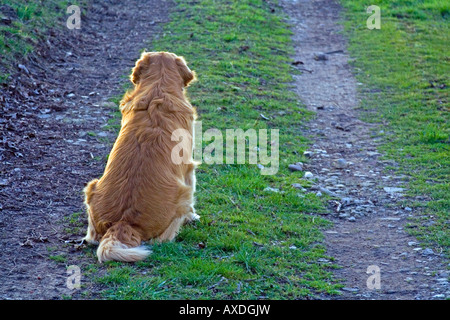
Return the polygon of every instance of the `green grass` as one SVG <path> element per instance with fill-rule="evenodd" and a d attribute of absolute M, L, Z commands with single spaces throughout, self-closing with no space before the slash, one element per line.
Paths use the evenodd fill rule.
<path fill-rule="evenodd" d="M 67 257 L 66 257 L 63 255 L 51 255 L 48 257 L 51 261 L 52 260 L 59 263 L 65 263 L 67 261 Z"/>
<path fill-rule="evenodd" d="M 396 172 L 406 174 L 412 178 L 409 184 L 409 195 L 414 197 L 421 196 L 423 201 L 406 202 L 405 205 L 418 209 L 421 213 L 417 219 L 411 221 L 409 230 L 428 246 L 433 246 L 438 253 L 442 251 L 449 257 L 450 166 L 449 139 L 450 135 L 449 118 L 449 59 L 450 27 L 449 18 L 450 2 L 435 0 L 425 1 L 373 1 L 369 3 L 381 7 L 381 30 L 367 30 L 365 21 L 369 15 L 365 13 L 366 1 L 341 0 L 346 9 L 345 20 L 346 33 L 350 40 L 350 53 L 355 58 L 354 65 L 358 79 L 363 85 L 361 90 L 362 104 L 369 120 L 384 124 L 384 143 L 381 147 L 389 159 L 394 159 L 399 165 Z"/>
<path fill-rule="evenodd" d="M 83 234 L 85 230 L 85 212 L 81 211 L 72 214 L 68 216 L 63 218 L 63 223 L 65 227 L 65 231 L 69 234 Z"/>
<path fill-rule="evenodd" d="M 69 16 L 66 12 L 67 7 L 72 4 L 77 5 L 83 8 L 82 4 L 86 4 L 87 0 L 74 1 L 62 0 L 29 1 L 25 0 L 0 0 L 0 18 L 4 18 L 8 22 L 0 23 L 0 83 L 7 82 L 10 74 L 17 65 L 18 61 L 22 61 L 22 59 L 32 52 L 36 45 L 41 41 L 45 40 L 45 36 L 50 29 L 54 28 L 65 29 L 66 21 Z"/>
<path fill-rule="evenodd" d="M 197 171 L 196 211 L 201 215 L 201 221 L 184 227 L 175 242 L 152 245 L 153 252 L 147 260 L 132 265 L 114 262 L 107 263 L 107 273 L 96 280 L 107 288 L 102 295 L 109 299 L 301 299 L 323 293 L 336 293 L 339 286 L 332 277 L 331 270 L 334 266 L 326 255 L 321 230 L 330 224 L 315 214 L 325 211 L 322 201 L 312 194 L 302 194 L 290 184 L 301 181 L 301 173 L 290 173 L 287 168 L 288 164 L 302 160 L 301 155 L 308 143 L 299 133 L 301 125 L 312 116 L 299 103 L 289 84 L 293 70 L 288 57 L 293 51 L 288 26 L 282 22 L 282 10 L 268 1 L 256 0 L 234 1 L 189 1 L 179 0 L 171 15 L 171 21 L 165 25 L 161 36 L 147 50 L 152 51 L 170 51 L 185 57 L 190 67 L 197 72 L 198 80 L 188 90 L 191 102 L 197 109 L 204 130 L 217 127 L 225 137 L 225 129 L 279 129 L 280 168 L 276 175 L 261 175 L 260 169 L 254 164 L 201 165 Z M 263 191 L 267 187 L 278 188 L 281 192 Z M 270 119 L 264 121 L 260 114 Z"/>

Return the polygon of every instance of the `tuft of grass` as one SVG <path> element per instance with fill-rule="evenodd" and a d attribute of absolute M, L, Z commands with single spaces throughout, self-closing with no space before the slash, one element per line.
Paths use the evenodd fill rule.
<path fill-rule="evenodd" d="M 51 255 L 48 257 L 51 261 L 52 260 L 59 263 L 65 263 L 67 261 L 67 257 L 63 255 Z"/>
<path fill-rule="evenodd" d="M 85 230 L 85 220 L 86 216 L 84 212 L 83 211 L 79 211 L 79 212 L 72 213 L 72 214 L 63 218 L 64 230 L 69 234 L 83 234 Z"/>
<path fill-rule="evenodd" d="M 449 2 L 437 0 L 423 1 L 372 1 L 371 4 L 378 5 L 381 10 L 381 30 L 368 30 L 365 25 L 368 15 L 365 11 L 365 2 L 361 0 L 341 0 L 346 9 L 345 18 L 346 32 L 349 38 L 351 55 L 355 58 L 354 65 L 356 74 L 361 84 L 362 105 L 367 112 L 367 119 L 385 124 L 384 144 L 380 148 L 390 159 L 394 159 L 400 166 L 396 170 L 411 177 L 409 184 L 409 195 L 418 200 L 404 204 L 414 208 L 420 214 L 409 230 L 427 245 L 435 247 L 437 252 L 443 252 L 449 257 L 450 239 L 449 235 L 450 187 L 450 148 L 449 103 L 448 99 L 450 66 L 448 52 L 448 43 L 450 43 Z"/>
<path fill-rule="evenodd" d="M 320 262 L 330 258 L 326 256 L 321 230 L 330 224 L 316 214 L 325 211 L 323 203 L 314 194 L 302 194 L 290 184 L 301 181 L 301 173 L 288 172 L 288 164 L 302 160 L 301 155 L 309 142 L 299 134 L 299 128 L 312 116 L 299 102 L 291 88 L 293 68 L 289 57 L 293 50 L 288 26 L 284 23 L 281 8 L 270 2 L 259 0 L 225 1 L 200 0 L 195 2 L 178 0 L 171 14 L 171 21 L 165 25 L 161 36 L 152 43 L 151 51 L 170 51 L 185 57 L 191 69 L 197 71 L 198 79 L 188 90 L 192 104 L 197 108 L 203 131 L 216 127 L 225 136 L 226 129 L 279 129 L 280 166 L 277 175 L 262 175 L 256 164 L 250 164 L 247 156 L 245 164 L 201 165 L 197 171 L 196 209 L 201 218 L 199 222 L 185 226 L 174 242 L 152 245 L 153 252 L 149 258 L 132 266 L 117 262 L 107 264 L 107 273 L 98 279 L 106 288 L 104 296 L 110 299 L 301 299 L 324 293 L 336 293 L 341 286 L 333 279 L 331 271 L 334 265 Z M 276 188 L 279 192 L 267 191 L 267 187 Z M 202 151 L 207 144 L 203 141 Z"/>

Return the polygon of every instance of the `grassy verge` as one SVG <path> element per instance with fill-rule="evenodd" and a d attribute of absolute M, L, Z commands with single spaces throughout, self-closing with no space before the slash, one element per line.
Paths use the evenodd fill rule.
<path fill-rule="evenodd" d="M 78 5 L 83 8 L 82 4 L 87 3 L 87 0 L 74 1 L 62 0 L 29 1 L 23 0 L 0 0 L 0 83 L 6 82 L 12 69 L 17 66 L 17 61 L 21 61 L 24 57 L 31 53 L 37 44 L 43 40 L 49 29 L 59 27 L 63 28 L 69 15 L 65 12 L 69 5 Z M 54 24 L 57 20 L 57 25 Z"/>
<path fill-rule="evenodd" d="M 311 116 L 300 104 L 289 86 L 292 70 L 288 56 L 292 53 L 290 32 L 282 20 L 281 9 L 267 1 L 257 0 L 231 1 L 189 1 L 179 0 L 163 33 L 148 50 L 174 52 L 185 57 L 190 67 L 198 73 L 198 81 L 188 89 L 192 104 L 196 106 L 205 132 L 209 128 L 218 128 L 225 138 L 226 129 L 279 129 L 280 166 L 277 175 L 262 175 L 258 167 L 247 160 L 245 164 L 201 165 L 197 172 L 196 210 L 201 216 L 200 222 L 184 227 L 175 242 L 154 245 L 152 255 L 145 261 L 132 265 L 114 262 L 107 263 L 107 274 L 97 280 L 108 288 L 104 293 L 104 298 L 115 299 L 300 299 L 322 293 L 335 293 L 338 287 L 331 275 L 332 261 L 325 254 L 321 230 L 329 224 L 316 214 L 324 210 L 322 202 L 312 194 L 306 194 L 292 187 L 293 183 L 309 183 L 301 179 L 301 173 L 288 172 L 287 165 L 302 160 L 301 155 L 308 143 L 299 134 L 299 127 Z"/>
<path fill-rule="evenodd" d="M 450 72 L 448 51 L 450 40 L 450 6 L 448 1 L 371 1 L 370 4 L 381 7 L 381 29 L 370 30 L 366 28 L 366 20 L 370 14 L 365 13 L 366 2 L 361 0 L 341 0 L 346 10 L 345 21 L 346 31 L 350 39 L 350 52 L 355 59 L 354 64 L 358 79 L 363 84 L 361 91 L 363 99 L 362 106 L 369 111 L 368 116 L 371 120 L 385 124 L 384 133 L 385 143 L 381 148 L 390 159 L 394 159 L 399 165 L 395 170 L 412 177 L 409 186 L 409 194 L 418 200 L 406 205 L 420 209 L 421 215 L 409 224 L 409 230 L 428 246 L 433 246 L 437 252 L 444 252 L 448 258 L 450 245 L 449 230 L 450 193 L 449 112 L 449 76 Z"/>

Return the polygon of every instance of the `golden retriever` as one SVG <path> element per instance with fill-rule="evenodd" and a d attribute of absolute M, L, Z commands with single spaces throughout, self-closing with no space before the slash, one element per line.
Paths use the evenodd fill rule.
<path fill-rule="evenodd" d="M 120 107 L 122 115 L 121 129 L 109 156 L 103 176 L 88 183 L 84 190 L 88 217 L 88 229 L 84 240 L 93 244 L 99 244 L 97 254 L 99 262 L 114 260 L 132 262 L 144 259 L 152 252 L 140 245 L 142 241 L 154 240 L 159 241 L 172 241 L 177 234 L 182 224 L 200 218 L 195 214 L 193 197 L 195 190 L 195 165 L 190 151 L 189 160 L 176 165 L 172 159 L 172 151 L 177 144 L 172 135 L 175 130 L 182 129 L 189 133 L 186 139 L 192 152 L 196 112 L 185 96 L 184 89 L 195 77 L 195 73 L 189 69 L 183 57 L 167 52 L 144 52 L 136 63 L 130 78 L 135 87 L 123 97 Z"/>

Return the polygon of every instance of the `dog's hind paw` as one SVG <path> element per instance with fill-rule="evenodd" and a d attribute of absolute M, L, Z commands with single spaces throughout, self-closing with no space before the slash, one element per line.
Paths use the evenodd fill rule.
<path fill-rule="evenodd" d="M 199 215 L 195 213 L 191 213 L 187 215 L 184 222 L 185 224 L 188 223 L 200 220 L 200 215 Z"/>

